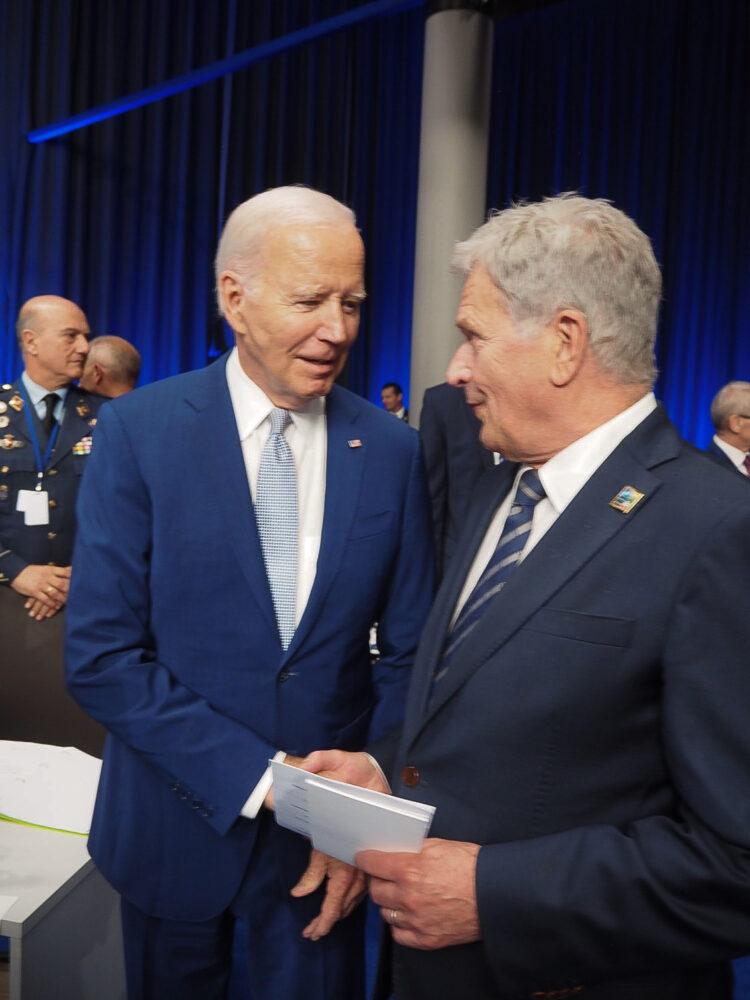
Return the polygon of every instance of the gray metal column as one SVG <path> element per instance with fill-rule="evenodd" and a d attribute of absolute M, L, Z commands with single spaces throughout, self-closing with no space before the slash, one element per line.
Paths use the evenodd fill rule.
<path fill-rule="evenodd" d="M 446 367 L 460 340 L 454 322 L 463 279 L 451 274 L 449 265 L 454 242 L 465 238 L 484 221 L 485 208 L 492 51 L 494 27 L 491 18 L 475 9 L 441 9 L 429 15 L 426 24 L 420 150 L 410 384 L 410 423 L 417 427 L 424 389 L 444 380 Z M 479 4 L 466 2 L 461 8 L 475 8 Z M 451 6 L 443 0 L 432 7 Z"/>

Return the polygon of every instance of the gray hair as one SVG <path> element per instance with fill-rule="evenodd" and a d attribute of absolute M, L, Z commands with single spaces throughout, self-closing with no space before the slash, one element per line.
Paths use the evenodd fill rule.
<path fill-rule="evenodd" d="M 729 417 L 736 414 L 750 415 L 750 382 L 744 381 L 731 381 L 717 392 L 711 404 L 710 413 L 715 430 L 722 430 L 726 425 Z"/>
<path fill-rule="evenodd" d="M 140 375 L 141 369 L 141 356 L 135 347 L 127 341 L 120 337 L 108 335 L 102 335 L 91 340 L 86 365 L 88 367 L 97 362 L 109 370 L 112 377 L 118 381 L 135 386 Z"/>
<path fill-rule="evenodd" d="M 227 219 L 219 241 L 215 261 L 215 275 L 218 301 L 220 310 L 219 280 L 222 273 L 229 270 L 236 272 L 245 288 L 252 294 L 254 281 L 260 271 L 264 238 L 270 230 L 285 226 L 307 225 L 313 227 L 356 226 L 356 220 L 353 211 L 329 195 L 303 186 L 284 186 L 261 192 L 237 206 Z"/>
<path fill-rule="evenodd" d="M 477 262 L 483 265 L 506 299 L 510 314 L 525 336 L 550 321 L 560 309 L 573 306 L 586 316 L 592 352 L 600 368 L 621 384 L 653 383 L 657 374 L 654 353 L 662 277 L 649 239 L 627 215 L 603 199 L 589 199 L 569 192 L 531 204 L 515 204 L 503 211 L 491 213 L 487 222 L 467 240 L 456 245 L 452 262 L 455 270 L 466 275 Z"/>

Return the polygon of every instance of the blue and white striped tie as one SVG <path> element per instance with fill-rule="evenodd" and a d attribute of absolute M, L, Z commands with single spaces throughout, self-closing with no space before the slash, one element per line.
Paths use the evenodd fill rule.
<path fill-rule="evenodd" d="M 287 649 L 295 632 L 297 556 L 297 485 L 294 458 L 283 432 L 291 420 L 289 410 L 274 407 L 270 414 L 271 430 L 262 452 L 255 501 L 256 519 L 282 647 Z"/>
<path fill-rule="evenodd" d="M 440 663 L 433 679 L 433 684 L 440 680 L 447 672 L 453 652 L 478 624 L 490 600 L 500 592 L 518 563 L 530 533 L 535 506 L 546 494 L 536 470 L 530 469 L 522 474 L 497 546 L 478 581 L 461 610 L 447 639 Z"/>

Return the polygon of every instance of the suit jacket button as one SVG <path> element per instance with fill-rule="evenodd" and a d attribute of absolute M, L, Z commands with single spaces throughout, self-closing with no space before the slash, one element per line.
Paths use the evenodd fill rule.
<path fill-rule="evenodd" d="M 418 769 L 414 766 L 408 765 L 403 768 L 401 776 L 402 783 L 409 788 L 415 787 L 420 782 L 420 775 Z"/>
<path fill-rule="evenodd" d="M 290 675 L 289 670 L 283 669 L 278 676 L 279 681 L 283 683 L 289 679 Z"/>

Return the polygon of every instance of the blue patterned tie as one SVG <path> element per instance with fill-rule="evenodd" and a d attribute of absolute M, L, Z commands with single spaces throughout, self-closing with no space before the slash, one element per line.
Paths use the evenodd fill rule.
<path fill-rule="evenodd" d="M 491 599 L 501 591 L 519 561 L 530 533 L 535 505 L 546 495 L 538 474 L 533 468 L 522 474 L 497 546 L 478 581 L 462 608 L 447 639 L 440 663 L 433 679 L 433 684 L 439 681 L 448 670 L 453 652 L 477 625 Z"/>
<path fill-rule="evenodd" d="M 274 408 L 270 413 L 271 429 L 261 457 L 255 501 L 256 517 L 266 570 L 272 596 L 282 648 L 287 649 L 295 632 L 297 553 L 297 487 L 294 457 L 283 433 L 291 418 L 288 409 Z"/>

